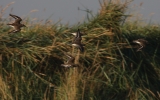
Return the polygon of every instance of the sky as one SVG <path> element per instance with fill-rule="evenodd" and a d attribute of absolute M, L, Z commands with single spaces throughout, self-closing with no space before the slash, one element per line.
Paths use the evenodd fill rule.
<path fill-rule="evenodd" d="M 8 7 L 3 14 L 3 16 L 1 17 L 5 18 L 9 17 L 9 13 L 11 13 L 19 16 L 23 18 L 29 18 L 32 20 L 36 21 L 49 19 L 53 21 L 54 22 L 58 22 L 56 21 L 61 20 L 61 23 L 64 23 L 75 24 L 79 22 L 83 22 L 86 17 L 86 12 L 82 10 L 90 9 L 89 10 L 96 14 L 100 8 L 99 1 L 97 0 L 0 0 L 0 10 L 5 7 L 9 4 L 12 3 L 12 4 L 8 6 Z M 152 19 L 153 22 L 160 22 L 160 10 L 159 3 L 160 5 L 160 0 L 133 0 L 129 7 L 130 12 L 134 11 L 135 12 L 142 14 L 142 16 L 147 21 L 151 19 Z"/>

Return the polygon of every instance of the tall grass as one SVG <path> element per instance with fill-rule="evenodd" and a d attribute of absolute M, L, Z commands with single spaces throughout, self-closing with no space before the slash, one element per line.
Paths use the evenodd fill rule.
<path fill-rule="evenodd" d="M 7 22 L 1 22 L 0 39 L 0 50 L 1 48 L 0 57 L 0 99 L 5 100 L 77 100 L 160 100 L 160 89 L 159 82 L 160 84 L 159 42 L 160 38 L 159 34 L 160 30 L 159 26 L 151 25 L 143 26 L 143 27 L 136 23 L 127 22 L 127 18 L 132 16 L 125 14 L 129 1 L 122 2 L 119 0 L 104 0 L 100 2 L 101 8 L 99 12 L 91 17 L 88 17 L 87 21 L 80 25 L 75 25 L 71 27 L 67 25 L 59 26 L 55 23 L 46 22 L 45 24 L 35 24 L 30 27 L 22 29 L 22 32 L 8 35 L 9 28 L 4 24 Z M 81 41 L 85 44 L 85 52 L 81 54 L 78 49 L 70 46 L 73 36 L 69 33 L 77 31 L 78 27 L 84 34 Z M 75 63 L 80 65 L 79 67 L 69 68 L 64 68 L 60 66 L 66 59 L 64 53 L 67 52 L 75 56 Z M 150 42 L 141 52 L 136 52 L 136 45 L 132 43 L 133 39 L 144 38 Z"/>

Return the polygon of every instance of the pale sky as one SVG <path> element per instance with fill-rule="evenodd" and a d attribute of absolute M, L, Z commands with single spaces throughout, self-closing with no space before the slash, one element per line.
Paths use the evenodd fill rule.
<path fill-rule="evenodd" d="M 12 2 L 15 2 L 9 6 L 6 10 L 3 16 L 3 18 L 8 17 L 10 12 L 11 13 L 17 15 L 23 18 L 25 17 L 29 17 L 32 19 L 36 18 L 40 20 L 44 19 L 45 21 L 48 17 L 49 18 L 54 21 L 52 22 L 57 22 L 60 18 L 62 21 L 60 22 L 65 23 L 69 22 L 71 24 L 75 24 L 79 22 L 83 22 L 86 16 L 86 12 L 77 9 L 79 8 L 83 10 L 88 9 L 92 11 L 94 12 L 92 13 L 97 13 L 97 12 L 100 8 L 98 0 L 0 0 L 0 10 L 6 6 L 8 4 Z M 136 8 L 137 12 L 141 13 L 145 19 L 149 19 L 148 20 L 152 18 L 152 21 L 156 22 L 160 22 L 160 0 L 134 0 L 130 6 L 128 7 L 132 10 L 131 11 Z M 35 13 L 30 11 L 34 11 L 35 9 Z M 140 4 L 142 4 L 141 8 L 140 5 Z M 12 11 L 10 10 L 13 9 Z"/>

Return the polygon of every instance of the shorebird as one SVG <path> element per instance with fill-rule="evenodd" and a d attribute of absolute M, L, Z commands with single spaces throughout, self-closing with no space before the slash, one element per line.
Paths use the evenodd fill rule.
<path fill-rule="evenodd" d="M 79 65 L 75 64 L 74 63 L 75 58 L 72 56 L 68 54 L 65 54 L 68 58 L 67 62 L 65 64 L 61 64 L 61 66 L 68 68 L 69 67 L 77 67 Z"/>
<path fill-rule="evenodd" d="M 21 27 L 27 27 L 23 24 L 21 24 L 22 19 L 19 17 L 15 15 L 10 14 L 8 14 L 16 20 L 12 23 L 10 24 L 6 24 L 9 25 L 12 27 L 13 27 L 14 30 L 10 31 L 9 33 L 8 31 L 8 35 L 10 33 L 16 33 L 21 31 Z"/>
<path fill-rule="evenodd" d="M 144 48 L 146 45 L 147 43 L 148 45 L 148 41 L 144 39 L 136 39 L 138 40 L 134 40 L 133 43 L 135 43 L 141 46 L 140 47 L 140 48 L 137 49 L 137 51 L 141 51 L 143 47 Z"/>
<path fill-rule="evenodd" d="M 76 33 L 70 33 L 75 36 L 72 42 L 75 41 L 76 38 L 79 38 L 79 40 L 82 40 L 82 36 L 81 38 L 82 35 L 79 29 L 78 29 Z"/>
<path fill-rule="evenodd" d="M 84 48 L 82 43 L 81 45 L 81 40 L 77 38 L 77 40 L 76 38 L 74 42 L 72 42 L 72 46 L 79 48 L 81 52 L 84 52 Z"/>
<path fill-rule="evenodd" d="M 73 34 L 75 36 L 72 42 L 72 46 L 79 48 L 81 52 L 84 52 L 84 47 L 83 46 L 85 45 L 81 44 L 82 36 L 81 38 L 82 34 L 80 32 L 79 28 L 77 32 L 78 33 L 70 33 Z"/>

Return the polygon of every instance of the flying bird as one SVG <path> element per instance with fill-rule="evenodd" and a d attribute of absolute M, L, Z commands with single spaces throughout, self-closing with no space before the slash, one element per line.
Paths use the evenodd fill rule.
<path fill-rule="evenodd" d="M 133 43 L 135 43 L 141 46 L 137 49 L 137 51 L 141 51 L 143 47 L 144 48 L 146 45 L 147 43 L 148 45 L 148 41 L 144 39 L 136 39 L 138 40 L 134 40 Z"/>
<path fill-rule="evenodd" d="M 70 33 L 72 34 L 76 37 L 73 38 L 72 45 L 73 46 L 79 48 L 81 52 L 84 52 L 84 47 L 82 46 L 85 46 L 81 43 L 82 37 L 81 38 L 82 35 L 79 29 L 78 29 L 77 33 Z"/>
<path fill-rule="evenodd" d="M 72 42 L 75 40 L 77 39 L 75 38 L 79 38 L 80 42 L 82 39 L 81 35 L 82 37 L 82 35 L 79 29 L 78 29 L 76 33 L 70 33 L 75 36 Z"/>
<path fill-rule="evenodd" d="M 74 42 L 72 42 L 72 46 L 79 48 L 80 51 L 83 52 L 84 52 L 84 48 L 82 43 L 81 45 L 81 40 L 77 38 L 77 39 L 74 40 Z"/>
<path fill-rule="evenodd" d="M 8 25 L 12 27 L 13 27 L 14 30 L 13 30 L 9 32 L 8 31 L 8 35 L 10 33 L 16 33 L 21 31 L 21 27 L 27 27 L 23 24 L 21 24 L 22 19 L 19 17 L 15 15 L 10 14 L 8 14 L 16 20 L 12 23 L 6 25 Z"/>
<path fill-rule="evenodd" d="M 75 58 L 72 56 L 68 54 L 65 54 L 68 58 L 67 62 L 63 64 L 60 65 L 67 68 L 70 67 L 77 67 L 79 65 L 75 64 L 74 63 Z"/>

